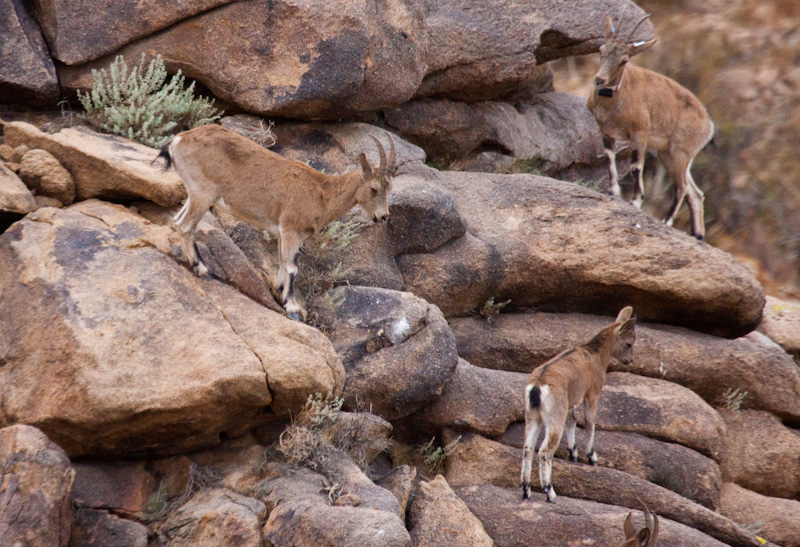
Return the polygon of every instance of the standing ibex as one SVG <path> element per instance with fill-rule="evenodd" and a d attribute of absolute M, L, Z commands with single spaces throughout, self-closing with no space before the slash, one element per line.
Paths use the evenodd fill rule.
<path fill-rule="evenodd" d="M 232 131 L 217 125 L 206 125 L 179 134 L 163 147 L 159 156 L 166 159 L 166 170 L 173 164 L 183 182 L 189 197 L 174 219 L 185 255 L 197 275 L 208 276 L 208 270 L 198 257 L 194 242 L 194 228 L 212 205 L 278 237 L 280 264 L 277 280 L 282 302 L 290 319 L 300 319 L 300 309 L 294 294 L 294 284 L 297 273 L 296 258 L 301 245 L 330 222 L 359 204 L 375 222 L 389 220 L 387 197 L 396 158 L 394 142 L 391 136 L 389 158 L 378 140 L 373 137 L 378 149 L 381 164 L 376 168 L 371 167 L 363 152 L 359 158 L 361 167 L 347 174 L 337 176 L 323 174 L 300 162 L 283 157 Z"/>
<path fill-rule="evenodd" d="M 573 409 L 583 402 L 586 424 L 589 434 L 586 448 L 588 461 L 595 466 L 598 460 L 594 450 L 595 420 L 599 396 L 606 379 L 606 373 L 611 357 L 617 358 L 624 364 L 631 364 L 633 356 L 632 349 L 635 339 L 636 318 L 632 316 L 633 310 L 629 305 L 620 311 L 614 323 L 604 328 L 587 343 L 561 353 L 532 372 L 526 384 L 524 392 L 525 406 L 525 433 L 521 477 L 523 499 L 529 498 L 533 450 L 538 440 L 540 429 L 544 427 L 544 437 L 539 452 L 539 470 L 540 484 L 549 502 L 555 502 L 556 496 L 551 480 L 553 455 L 558 447 L 566 423 L 569 456 L 571 461 L 577 461 L 577 451 L 575 447 L 575 434 L 576 420 Z"/>
<path fill-rule="evenodd" d="M 693 236 L 703 240 L 705 234 L 703 205 L 704 197 L 691 176 L 690 169 L 695 156 L 713 139 L 714 126 L 705 108 L 693 94 L 670 78 L 642 68 L 626 65 L 630 58 L 652 46 L 656 40 L 632 42 L 636 31 L 650 15 L 645 15 L 623 39 L 618 36 L 608 15 L 605 19 L 605 43 L 600 49 L 600 65 L 594 81 L 594 88 L 588 99 L 588 107 L 596 119 L 603 137 L 604 149 L 609 161 L 612 195 L 620 196 L 619 178 L 616 166 L 616 144 L 626 142 L 632 149 L 632 173 L 636 180 L 633 202 L 637 209 L 641 207 L 643 196 L 643 170 L 646 150 L 655 151 L 675 186 L 675 200 L 665 221 L 670 227 L 685 197 L 688 201 L 691 211 Z"/>
<path fill-rule="evenodd" d="M 621 547 L 654 547 L 657 543 L 659 532 L 659 527 L 658 516 L 650 513 L 649 509 L 644 504 L 644 513 L 645 527 L 637 531 L 634 526 L 632 512 L 630 512 L 625 521 L 624 525 L 625 541 L 618 546 Z"/>

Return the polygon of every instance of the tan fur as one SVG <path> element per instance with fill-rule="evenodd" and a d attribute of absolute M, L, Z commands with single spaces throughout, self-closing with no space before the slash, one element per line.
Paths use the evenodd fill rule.
<path fill-rule="evenodd" d="M 215 206 L 259 228 L 269 232 L 279 240 L 280 264 L 278 283 L 282 301 L 290 317 L 299 318 L 300 309 L 294 296 L 293 285 L 297 271 L 296 256 L 304 241 L 318 232 L 331 221 L 341 216 L 359 203 L 375 221 L 388 219 L 387 194 L 395 156 L 393 139 L 389 161 L 376 138 L 382 165 L 371 168 L 363 152 L 360 157 L 361 168 L 344 175 L 336 176 L 323 174 L 300 162 L 283 157 L 232 131 L 217 125 L 206 125 L 180 134 L 173 139 L 168 148 L 171 159 L 186 188 L 188 199 L 175 220 L 185 255 L 199 276 L 209 272 L 196 255 L 194 243 L 194 228 L 210 207 Z"/>
<path fill-rule="evenodd" d="M 652 46 L 655 40 L 644 42 L 631 42 L 635 29 L 625 38 L 620 38 L 613 28 L 607 15 L 605 44 L 601 47 L 601 63 L 595 79 L 595 86 L 588 100 L 588 107 L 594 116 L 603 135 L 605 152 L 609 159 L 612 195 L 620 196 L 619 180 L 615 162 L 617 144 L 628 143 L 636 156 L 631 168 L 637 183 L 634 193 L 634 204 L 640 208 L 644 193 L 643 184 L 644 157 L 647 150 L 655 151 L 675 185 L 676 198 L 665 222 L 671 226 L 685 196 L 691 208 L 693 234 L 701 240 L 704 236 L 703 194 L 692 179 L 690 168 L 695 157 L 713 137 L 714 128 L 706 109 L 692 93 L 670 78 L 642 68 L 627 65 L 628 59 Z M 601 95 L 602 90 L 614 92 L 611 97 Z"/>
<path fill-rule="evenodd" d="M 570 455 L 578 456 L 575 447 L 575 421 L 574 408 L 583 403 L 589 437 L 587 444 L 587 456 L 593 465 L 597 462 L 593 449 L 595 421 L 599 396 L 605 381 L 607 369 L 612 356 L 627 364 L 632 363 L 632 348 L 635 341 L 635 318 L 629 305 L 621 310 L 615 322 L 603 329 L 589 342 L 560 354 L 534 370 L 529 377 L 525 387 L 525 433 L 521 477 L 524 498 L 529 497 L 533 450 L 538 440 L 540 429 L 544 428 L 545 436 L 539 451 L 540 467 L 540 485 L 547 495 L 548 501 L 555 501 L 556 495 L 551 483 L 552 459 L 566 426 Z M 536 407 L 532 407 L 529 394 L 533 388 L 539 388 L 541 403 Z"/>

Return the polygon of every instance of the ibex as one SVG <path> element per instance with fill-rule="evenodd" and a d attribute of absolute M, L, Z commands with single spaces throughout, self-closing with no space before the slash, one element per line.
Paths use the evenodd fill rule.
<path fill-rule="evenodd" d="M 693 94 L 670 78 L 642 68 L 626 65 L 630 58 L 651 47 L 656 40 L 632 42 L 637 29 L 650 15 L 645 15 L 623 39 L 618 36 L 608 15 L 605 19 L 605 43 L 600 49 L 600 64 L 588 102 L 588 107 L 594 116 L 602 134 L 605 153 L 608 158 L 611 181 L 611 194 L 621 196 L 616 162 L 616 144 L 628 142 L 632 151 L 632 173 L 636 181 L 633 202 L 637 209 L 641 207 L 644 193 L 643 172 L 646 150 L 655 151 L 675 186 L 675 201 L 664 220 L 670 227 L 685 197 L 688 201 L 691 211 L 693 236 L 703 240 L 705 234 L 703 201 L 705 196 L 693 180 L 690 170 L 695 157 L 713 138 L 714 126 L 705 108 Z"/>
<path fill-rule="evenodd" d="M 541 487 L 550 502 L 555 502 L 557 497 L 551 481 L 553 456 L 559 444 L 566 424 L 569 458 L 572 462 L 578 461 L 575 439 L 576 418 L 574 412 L 577 405 L 583 403 L 588 438 L 586 450 L 589 463 L 596 466 L 598 459 L 594 447 L 595 421 L 600 393 L 605 382 L 607 369 L 612 356 L 627 365 L 632 363 L 636 318 L 632 316 L 633 310 L 629 305 L 620 311 L 614 323 L 604 328 L 587 343 L 561 353 L 534 370 L 529 377 L 524 390 L 525 418 L 525 434 L 521 475 L 521 483 L 524 500 L 530 496 L 531 487 L 530 483 L 533 451 L 538 439 L 541 428 L 544 427 L 544 437 L 539 452 L 539 474 Z"/>
<path fill-rule="evenodd" d="M 206 125 L 179 134 L 161 149 L 160 157 L 166 160 L 165 170 L 174 165 L 186 188 L 188 198 L 174 219 L 185 256 L 198 276 L 208 276 L 208 269 L 199 258 L 195 248 L 194 229 L 212 205 L 272 234 L 278 239 L 280 262 L 277 281 L 282 303 L 289 318 L 301 319 L 301 311 L 294 294 L 294 284 L 298 269 L 296 261 L 301 244 L 358 203 L 375 222 L 388 221 L 389 213 L 387 198 L 396 158 L 394 141 L 391 137 L 389 158 L 378 140 L 371 136 L 378 148 L 380 164 L 373 169 L 362 152 L 359 158 L 360 168 L 346 174 L 337 176 L 323 174 L 300 162 L 283 157 L 232 131 L 217 125 Z"/>
<path fill-rule="evenodd" d="M 624 524 L 625 541 L 618 546 L 621 547 L 654 547 L 657 543 L 659 528 L 658 516 L 650 513 L 649 509 L 644 504 L 644 511 L 645 527 L 637 531 L 634 526 L 633 521 L 632 512 L 629 513 Z"/>

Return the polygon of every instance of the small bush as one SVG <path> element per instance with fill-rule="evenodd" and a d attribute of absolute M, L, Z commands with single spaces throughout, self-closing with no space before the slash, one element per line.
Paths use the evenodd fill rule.
<path fill-rule="evenodd" d="M 482 307 L 479 312 L 482 316 L 486 318 L 487 322 L 491 323 L 496 316 L 500 314 L 500 310 L 506 306 L 511 303 L 511 299 L 501 302 L 495 303 L 495 299 L 493 295 L 492 297 L 488 298 Z"/>
<path fill-rule="evenodd" d="M 166 84 L 167 74 L 166 69 L 160 56 L 152 60 L 145 70 L 145 57 L 143 53 L 139 65 L 129 68 L 123 57 L 118 55 L 108 69 L 92 70 L 93 82 L 92 90 L 85 94 L 78 92 L 78 97 L 85 111 L 84 117 L 94 125 L 110 133 L 123 136 L 152 147 L 161 147 L 175 133 L 219 120 L 221 112 L 213 107 L 213 100 L 194 96 L 194 82 L 184 89 L 184 78 L 179 70 Z"/>
<path fill-rule="evenodd" d="M 723 403 L 726 409 L 732 411 L 739 411 L 748 393 L 747 391 L 742 391 L 738 388 L 728 388 L 722 396 L 724 403 Z"/>

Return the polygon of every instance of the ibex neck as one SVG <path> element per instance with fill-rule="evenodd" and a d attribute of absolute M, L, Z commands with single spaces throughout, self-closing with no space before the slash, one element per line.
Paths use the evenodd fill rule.
<path fill-rule="evenodd" d="M 595 354 L 599 357 L 599 363 L 603 371 L 607 371 L 610 361 L 615 339 L 613 330 L 617 325 L 611 325 L 598 333 L 594 338 L 584 345 L 589 351 Z"/>
<path fill-rule="evenodd" d="M 326 223 L 340 217 L 349 211 L 357 202 L 356 195 L 361 185 L 361 178 L 362 170 L 359 168 L 354 171 L 343 175 L 334 175 L 328 176 L 328 203 Z"/>

